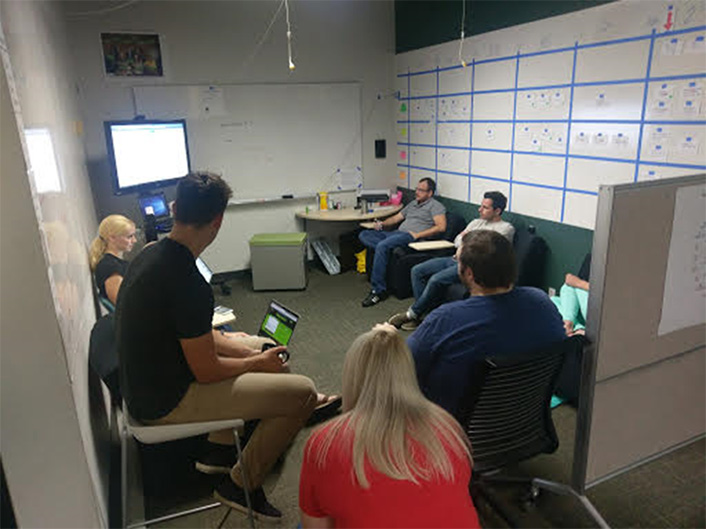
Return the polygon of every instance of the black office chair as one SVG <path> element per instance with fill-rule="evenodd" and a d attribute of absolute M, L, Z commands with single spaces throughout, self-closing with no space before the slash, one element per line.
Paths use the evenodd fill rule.
<path fill-rule="evenodd" d="M 518 271 L 518 276 L 515 283 L 518 286 L 532 286 L 543 290 L 547 257 L 549 253 L 549 249 L 545 240 L 536 234 L 535 226 L 530 226 L 526 228 L 519 228 L 515 233 L 513 244 Z M 465 299 L 469 295 L 467 287 L 460 283 L 449 285 L 443 296 L 443 303 Z"/>
<path fill-rule="evenodd" d="M 396 248 L 392 251 L 388 265 L 387 278 L 388 290 L 399 299 L 404 299 L 413 295 L 411 276 L 411 268 L 432 258 L 454 256 L 455 248 L 442 249 L 438 250 L 416 251 L 406 246 Z M 466 222 L 462 216 L 456 213 L 448 211 L 446 213 L 447 227 L 444 233 L 432 239 L 439 239 L 453 242 L 456 237 L 466 227 Z"/>
<path fill-rule="evenodd" d="M 481 495 L 512 527 L 518 524 L 499 507 L 487 490 L 486 484 L 495 483 L 524 484 L 528 489 L 527 500 L 535 499 L 541 488 L 563 494 L 578 495 L 568 486 L 535 478 L 519 478 L 499 475 L 505 468 L 543 453 L 553 453 L 558 447 L 559 443 L 552 420 L 550 402 L 566 355 L 582 349 L 584 341 L 582 337 L 574 336 L 535 352 L 498 357 L 490 356 L 474 365 L 468 392 L 464 399 L 458 418 L 471 443 L 474 465 L 471 493 L 475 501 Z"/>

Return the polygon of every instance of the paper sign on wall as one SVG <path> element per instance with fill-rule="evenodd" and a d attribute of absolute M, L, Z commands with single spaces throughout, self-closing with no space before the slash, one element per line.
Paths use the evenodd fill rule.
<path fill-rule="evenodd" d="M 692 326 L 703 324 L 706 320 L 706 218 L 704 214 L 706 210 L 706 184 L 678 188 L 676 195 L 663 297 L 662 311 L 658 331 L 659 336 Z"/>
<path fill-rule="evenodd" d="M 672 56 L 681 55 L 683 48 L 683 41 L 676 37 L 665 40 L 663 44 L 661 50 L 663 56 Z"/>
<path fill-rule="evenodd" d="M 552 104 L 556 107 L 563 107 L 565 102 L 565 97 L 563 92 L 561 91 L 557 91 L 552 94 Z"/>
<path fill-rule="evenodd" d="M 698 35 L 688 40 L 685 49 L 685 53 L 706 53 L 706 38 L 702 35 Z"/>
<path fill-rule="evenodd" d="M 651 140 L 656 143 L 664 142 L 669 139 L 670 135 L 663 127 L 658 127 L 654 129 L 651 135 Z"/>
<path fill-rule="evenodd" d="M 608 136 L 602 132 L 598 132 L 593 135 L 593 143 L 597 145 L 606 145 L 608 141 Z"/>
<path fill-rule="evenodd" d="M 682 90 L 682 98 L 686 100 L 691 99 L 697 99 L 701 98 L 702 94 L 702 86 L 700 82 L 694 81 L 690 81 Z"/>
<path fill-rule="evenodd" d="M 697 116 L 700 112 L 700 102 L 696 100 L 691 99 L 683 100 L 682 111 L 685 115 L 692 116 Z"/>
<path fill-rule="evenodd" d="M 657 91 L 657 96 L 661 99 L 669 99 L 673 97 L 674 90 L 674 86 L 668 83 L 664 83 L 660 85 Z"/>
<path fill-rule="evenodd" d="M 671 105 L 672 103 L 671 99 L 665 98 L 658 98 L 653 101 L 652 108 L 655 113 L 664 114 L 668 113 L 671 109 Z"/>
<path fill-rule="evenodd" d="M 612 141 L 616 146 L 623 147 L 627 147 L 629 143 L 629 137 L 623 133 L 618 133 L 614 135 L 613 136 Z"/>
<path fill-rule="evenodd" d="M 686 135 L 681 141 L 678 146 L 679 151 L 684 155 L 691 156 L 695 156 L 698 152 L 699 146 L 699 142 L 697 138 L 692 135 Z"/>
<path fill-rule="evenodd" d="M 648 146 L 648 155 L 650 159 L 659 160 L 661 161 L 666 160 L 667 154 L 667 150 L 664 144 L 658 143 L 653 143 Z"/>
<path fill-rule="evenodd" d="M 200 117 L 206 118 L 211 117 L 224 116 L 226 115 L 223 91 L 222 88 L 214 86 L 210 86 L 199 88 L 199 107 L 198 105 Z"/>

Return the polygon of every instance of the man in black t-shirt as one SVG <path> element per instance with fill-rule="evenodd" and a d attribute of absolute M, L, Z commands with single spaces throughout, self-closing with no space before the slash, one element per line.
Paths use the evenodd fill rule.
<path fill-rule="evenodd" d="M 238 418 L 261 419 L 242 455 L 247 469 L 253 508 L 258 518 L 277 519 L 282 514 L 266 500 L 261 486 L 266 474 L 310 416 L 318 403 L 313 381 L 304 376 L 287 373 L 288 369 L 279 356 L 286 348 L 274 347 L 262 352 L 240 334 L 215 332 L 211 328 L 214 300 L 211 289 L 199 273 L 194 260 L 215 238 L 220 228 L 227 203 L 232 193 L 229 187 L 220 177 L 207 173 L 188 174 L 179 181 L 174 209 L 174 226 L 168 237 L 142 251 L 131 263 L 120 289 L 116 313 L 116 328 L 123 395 L 131 415 L 141 421 L 154 424 L 180 423 Z M 209 473 L 230 473 L 230 478 L 217 487 L 215 495 L 223 503 L 240 510 L 246 510 L 240 465 L 235 463 L 232 431 L 222 431 L 209 435 L 212 446 L 207 458 L 197 463 L 197 469 Z"/>

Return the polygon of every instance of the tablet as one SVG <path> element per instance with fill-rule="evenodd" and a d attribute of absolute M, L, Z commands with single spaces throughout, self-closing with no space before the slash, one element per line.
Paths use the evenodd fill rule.
<path fill-rule="evenodd" d="M 272 300 L 269 305 L 257 335 L 268 337 L 275 341 L 279 345 L 287 346 L 300 316 L 276 301 Z"/>

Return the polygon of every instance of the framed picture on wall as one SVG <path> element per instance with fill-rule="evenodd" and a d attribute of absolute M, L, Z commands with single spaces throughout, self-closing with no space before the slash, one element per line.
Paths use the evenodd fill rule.
<path fill-rule="evenodd" d="M 105 72 L 108 77 L 163 77 L 163 66 L 159 35 L 155 34 L 120 33 L 101 33 L 101 40 Z"/>

